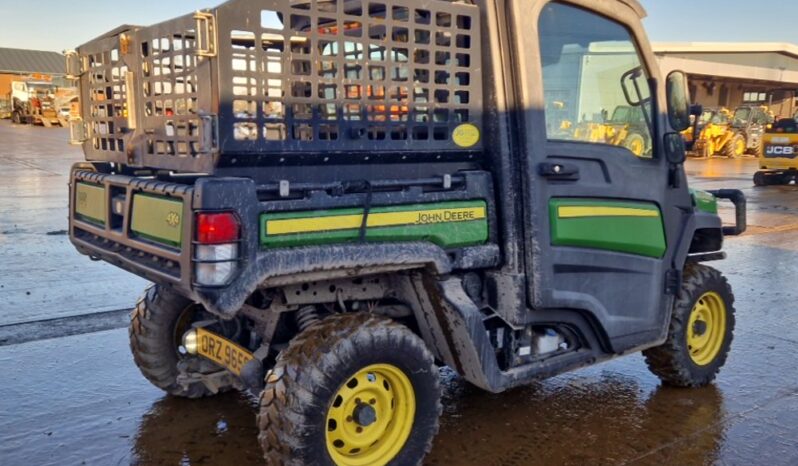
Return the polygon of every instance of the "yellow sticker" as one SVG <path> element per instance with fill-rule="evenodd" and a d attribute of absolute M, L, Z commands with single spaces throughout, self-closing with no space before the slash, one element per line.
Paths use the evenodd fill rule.
<path fill-rule="evenodd" d="M 480 130 L 474 125 L 470 123 L 466 123 L 460 125 L 454 129 L 452 137 L 454 141 L 459 147 L 468 148 L 475 146 L 480 141 Z"/>

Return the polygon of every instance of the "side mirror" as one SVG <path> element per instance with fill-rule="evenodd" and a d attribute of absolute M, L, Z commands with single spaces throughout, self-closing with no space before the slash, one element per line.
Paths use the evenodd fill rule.
<path fill-rule="evenodd" d="M 691 113 L 689 89 L 687 75 L 681 71 L 673 71 L 668 76 L 666 82 L 666 88 L 668 112 L 669 123 L 673 129 L 678 132 L 684 131 L 690 127 L 690 117 Z"/>
<path fill-rule="evenodd" d="M 672 165 L 679 165 L 685 162 L 686 158 L 686 145 L 680 133 L 671 132 L 664 135 L 664 148 L 667 161 Z"/>

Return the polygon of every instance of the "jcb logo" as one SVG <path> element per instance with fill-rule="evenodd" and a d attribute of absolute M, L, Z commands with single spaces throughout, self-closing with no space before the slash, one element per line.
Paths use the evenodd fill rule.
<path fill-rule="evenodd" d="M 791 146 L 768 146 L 766 149 L 766 155 L 778 155 L 791 156 L 795 154 L 795 149 Z"/>

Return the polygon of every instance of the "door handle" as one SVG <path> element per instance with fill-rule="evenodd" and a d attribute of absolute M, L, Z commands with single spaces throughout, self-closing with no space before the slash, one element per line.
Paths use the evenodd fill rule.
<path fill-rule="evenodd" d="M 546 163 L 538 164 L 538 172 L 540 176 L 550 179 L 564 181 L 574 181 L 579 180 L 580 176 L 579 169 L 577 166 L 557 163 Z"/>

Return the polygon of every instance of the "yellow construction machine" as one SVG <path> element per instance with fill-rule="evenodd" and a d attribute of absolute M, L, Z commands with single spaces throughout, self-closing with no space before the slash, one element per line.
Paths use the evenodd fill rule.
<path fill-rule="evenodd" d="M 708 158 L 718 154 L 731 158 L 741 157 L 746 151 L 746 142 L 744 136 L 735 131 L 731 126 L 732 113 L 726 108 L 706 109 L 699 120 L 700 131 L 693 145 L 693 155 L 702 158 Z"/>
<path fill-rule="evenodd" d="M 646 123 L 641 107 L 623 106 L 617 106 L 613 112 L 612 116 L 608 118 L 602 123 L 584 123 L 575 128 L 573 134 L 573 139 L 588 142 L 596 142 L 625 147 L 638 157 L 644 157 L 651 152 L 651 141 L 645 128 Z"/>
<path fill-rule="evenodd" d="M 789 184 L 794 181 L 798 182 L 798 122 L 795 118 L 778 120 L 764 135 L 762 141 L 762 149 L 759 155 L 760 170 L 754 176 L 753 181 L 756 186 L 779 185 Z"/>

